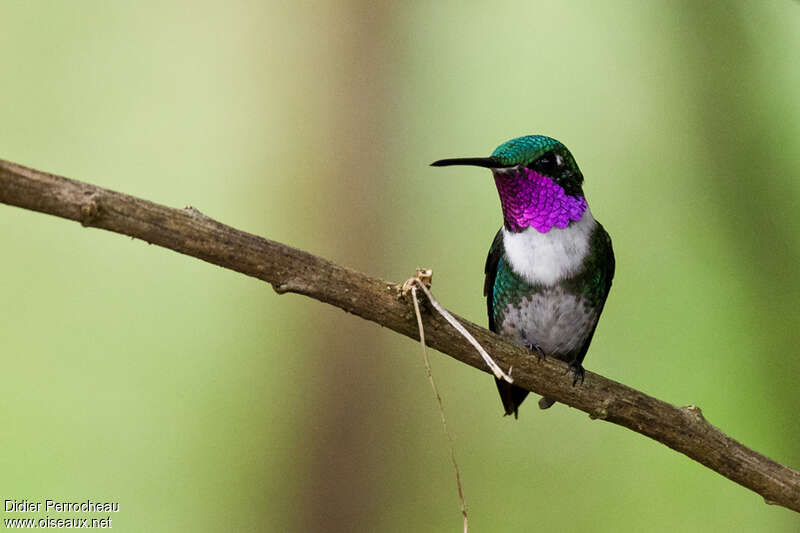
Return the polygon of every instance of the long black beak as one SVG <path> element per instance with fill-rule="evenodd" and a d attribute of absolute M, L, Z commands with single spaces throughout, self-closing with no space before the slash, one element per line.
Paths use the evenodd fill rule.
<path fill-rule="evenodd" d="M 445 166 L 462 165 L 477 166 L 487 168 L 500 168 L 504 166 L 499 161 L 492 157 L 486 157 L 484 158 L 458 158 L 444 159 L 433 162 L 430 166 Z"/>

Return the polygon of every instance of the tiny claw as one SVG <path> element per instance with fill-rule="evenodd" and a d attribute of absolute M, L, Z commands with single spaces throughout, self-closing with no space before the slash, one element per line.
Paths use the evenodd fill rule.
<path fill-rule="evenodd" d="M 572 385 L 575 386 L 579 379 L 583 385 L 585 372 L 583 366 L 577 363 L 571 363 L 568 368 L 567 372 L 573 372 L 573 381 Z"/>
<path fill-rule="evenodd" d="M 537 360 L 540 362 L 545 358 L 545 354 L 541 347 L 536 343 L 531 343 L 527 345 L 526 346 L 530 351 L 535 352 L 537 356 Z"/>

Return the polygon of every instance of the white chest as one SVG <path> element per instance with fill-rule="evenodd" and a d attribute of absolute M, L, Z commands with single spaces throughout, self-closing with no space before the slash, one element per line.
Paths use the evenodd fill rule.
<path fill-rule="evenodd" d="M 592 216 L 591 211 L 587 208 L 580 220 L 569 224 L 566 228 L 553 228 L 546 233 L 541 233 L 531 227 L 519 233 L 510 232 L 504 228 L 504 247 L 507 260 L 514 272 L 530 283 L 535 283 L 549 286 L 578 272 L 589 249 L 591 235 L 596 226 L 596 222 Z"/>

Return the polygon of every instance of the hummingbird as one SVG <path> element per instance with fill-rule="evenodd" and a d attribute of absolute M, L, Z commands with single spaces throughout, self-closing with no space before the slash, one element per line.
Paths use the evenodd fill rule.
<path fill-rule="evenodd" d="M 484 295 L 486 299 L 489 329 L 528 349 L 540 359 L 547 355 L 566 362 L 571 373 L 573 386 L 584 379 L 583 362 L 611 287 L 615 266 L 615 261 L 610 236 L 593 216 L 582 189 L 583 176 L 571 152 L 558 140 L 543 135 L 528 135 L 502 143 L 489 157 L 443 159 L 435 162 L 431 166 L 471 165 L 491 169 L 499 196 L 503 215 L 503 224 L 492 242 L 485 265 Z M 518 408 L 528 394 L 527 390 L 496 378 L 497 387 L 506 415 L 518 416 Z M 539 408 L 547 409 L 556 402 L 543 396 L 539 401 Z"/>

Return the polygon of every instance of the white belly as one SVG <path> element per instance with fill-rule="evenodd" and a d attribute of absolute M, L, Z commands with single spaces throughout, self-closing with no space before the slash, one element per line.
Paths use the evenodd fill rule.
<path fill-rule="evenodd" d="M 506 308 L 501 329 L 502 335 L 512 338 L 516 343 L 527 346 L 538 345 L 546 354 L 558 357 L 570 355 L 582 348 L 599 317 L 595 309 L 585 307 L 582 296 L 570 294 L 556 286 L 522 299 L 517 305 L 509 304 Z"/>

